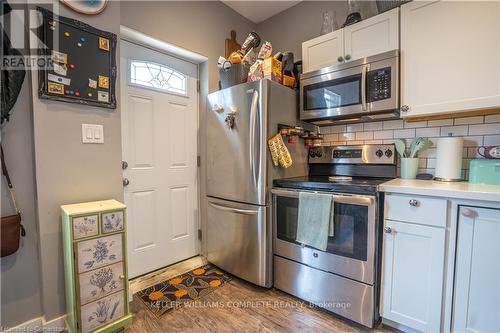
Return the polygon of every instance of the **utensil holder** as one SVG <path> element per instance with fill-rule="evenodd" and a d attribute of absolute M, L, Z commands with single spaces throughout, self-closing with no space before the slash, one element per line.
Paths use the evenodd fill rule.
<path fill-rule="evenodd" d="M 417 158 L 401 158 L 401 168 L 400 177 L 403 179 L 415 179 L 417 174 L 418 168 L 419 159 Z"/>

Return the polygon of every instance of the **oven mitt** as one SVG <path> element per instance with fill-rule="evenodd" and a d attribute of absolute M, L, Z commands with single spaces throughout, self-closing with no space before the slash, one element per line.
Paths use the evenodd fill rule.
<path fill-rule="evenodd" d="M 287 168 L 291 166 L 293 162 L 290 154 L 282 138 L 281 134 L 277 133 L 275 136 L 268 140 L 268 145 L 271 155 L 274 166 L 280 166 L 284 168 Z"/>

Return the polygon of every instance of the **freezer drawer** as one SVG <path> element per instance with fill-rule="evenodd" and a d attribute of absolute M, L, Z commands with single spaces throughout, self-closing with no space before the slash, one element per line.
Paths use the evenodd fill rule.
<path fill-rule="evenodd" d="M 207 203 L 207 258 L 209 262 L 238 277 L 263 287 L 270 287 L 271 283 L 268 266 L 270 246 L 270 238 L 267 231 L 266 218 L 267 206 L 257 206 L 216 199 L 208 197 Z"/>

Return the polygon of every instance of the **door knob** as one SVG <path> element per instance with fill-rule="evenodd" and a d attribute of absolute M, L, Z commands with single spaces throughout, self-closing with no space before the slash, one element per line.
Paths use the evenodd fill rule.
<path fill-rule="evenodd" d="M 387 226 L 388 227 L 384 227 L 384 232 L 389 234 L 392 233 L 392 229 L 391 228 Z"/>
<path fill-rule="evenodd" d="M 128 168 L 128 163 L 126 161 L 122 161 L 122 169 L 124 170 Z"/>
<path fill-rule="evenodd" d="M 127 186 L 131 183 L 130 182 L 127 178 L 123 178 L 123 186 Z"/>

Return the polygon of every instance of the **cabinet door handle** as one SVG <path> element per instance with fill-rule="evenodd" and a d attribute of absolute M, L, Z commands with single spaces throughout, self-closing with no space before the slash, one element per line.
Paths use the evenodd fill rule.
<path fill-rule="evenodd" d="M 125 275 L 121 275 L 120 274 L 119 279 L 124 280 L 125 279 Z"/>
<path fill-rule="evenodd" d="M 341 56 L 340 56 L 337 58 L 338 62 L 343 62 L 344 60 L 345 59 Z"/>
<path fill-rule="evenodd" d="M 350 60 L 351 58 L 352 57 L 348 54 L 346 55 L 345 56 L 345 60 Z"/>
<path fill-rule="evenodd" d="M 124 178 L 123 181 L 123 186 L 128 186 L 130 183 L 130 181 L 126 178 Z"/>
<path fill-rule="evenodd" d="M 477 216 L 477 212 L 475 210 L 468 208 L 461 208 L 461 215 L 465 217 L 472 218 L 473 218 Z"/>
<path fill-rule="evenodd" d="M 407 105 L 403 105 L 402 107 L 401 105 L 400 111 L 403 112 L 408 112 L 409 110 L 409 106 Z"/>
<path fill-rule="evenodd" d="M 419 201 L 415 199 L 410 199 L 409 201 L 409 205 L 415 207 L 419 206 Z"/>
<path fill-rule="evenodd" d="M 384 232 L 390 234 L 392 233 L 392 228 L 391 228 L 387 226 L 385 227 L 384 228 Z"/>

